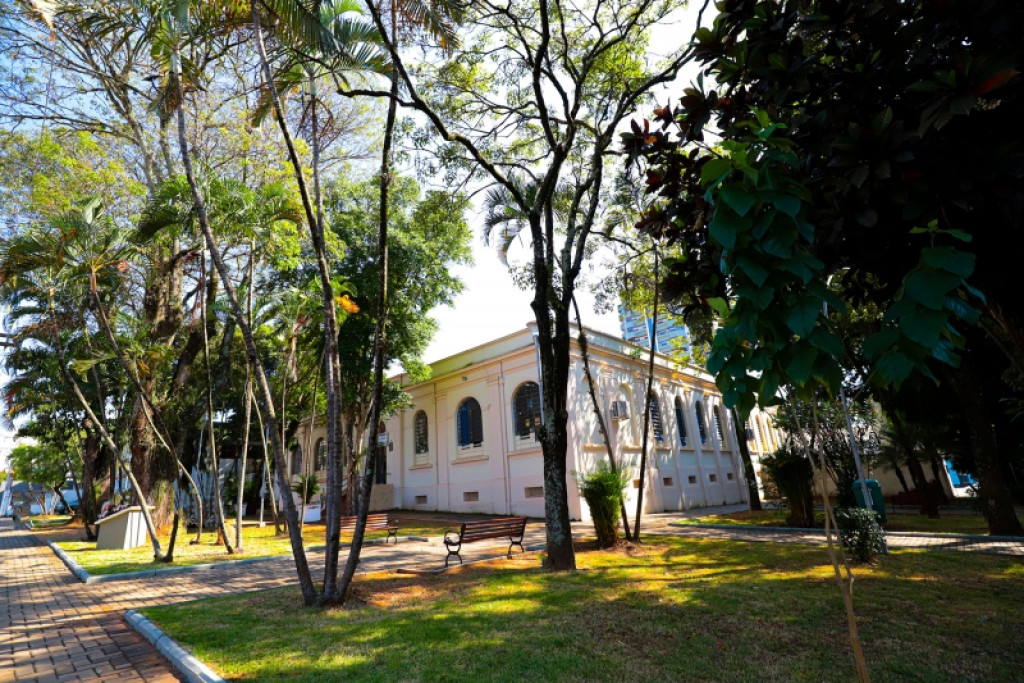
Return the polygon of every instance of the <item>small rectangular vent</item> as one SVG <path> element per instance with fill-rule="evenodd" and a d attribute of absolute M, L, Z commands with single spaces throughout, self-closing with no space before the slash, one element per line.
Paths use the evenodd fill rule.
<path fill-rule="evenodd" d="M 728 472 L 727 475 L 727 480 L 732 481 L 734 478 L 734 476 L 732 472 Z"/>
<path fill-rule="evenodd" d="M 525 498 L 544 498 L 544 491 L 543 486 L 536 486 L 534 487 L 526 487 L 524 490 L 524 494 Z"/>
<path fill-rule="evenodd" d="M 467 491 L 463 493 L 463 498 L 464 502 L 479 502 L 479 492 L 473 491 Z"/>
<path fill-rule="evenodd" d="M 709 481 L 712 482 L 712 483 L 717 481 L 717 475 L 715 474 L 709 474 Z"/>
<path fill-rule="evenodd" d="M 415 505 L 426 505 L 428 501 L 427 495 L 416 495 L 415 498 Z"/>
<path fill-rule="evenodd" d="M 664 477 L 663 480 L 663 485 L 666 487 L 670 487 L 674 486 L 674 481 L 672 477 Z"/>
<path fill-rule="evenodd" d="M 697 477 L 694 475 L 689 475 L 688 478 L 688 483 L 693 485 L 697 484 Z"/>

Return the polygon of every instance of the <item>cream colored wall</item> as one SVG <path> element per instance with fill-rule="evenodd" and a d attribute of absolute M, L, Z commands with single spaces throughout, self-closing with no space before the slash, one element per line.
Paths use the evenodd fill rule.
<path fill-rule="evenodd" d="M 395 447 L 389 451 L 389 482 L 394 484 L 396 508 L 543 516 L 543 497 L 527 497 L 543 485 L 543 455 L 536 439 L 515 437 L 512 410 L 514 392 L 526 381 L 538 382 L 533 333 L 528 329 L 437 363 L 432 379 L 406 388 L 413 405 L 387 421 L 388 434 Z M 722 407 L 724 442 L 720 444 L 714 428 L 713 411 L 721 399 L 710 376 L 691 369 L 676 370 L 665 357 L 657 357 L 654 390 L 659 400 L 665 439 L 656 444 L 652 441 L 645 483 L 645 511 L 653 512 L 745 501 L 746 489 L 729 413 Z M 599 384 L 599 401 L 607 418 L 612 400 L 619 398 L 629 402 L 630 420 L 608 422 L 612 448 L 617 461 L 638 479 L 644 408 L 646 358 L 626 355 L 638 347 L 594 332 L 591 341 L 591 366 Z M 588 472 L 607 457 L 589 395 L 581 359 L 574 345 L 574 364 L 570 373 L 567 471 Z M 457 447 L 455 416 L 459 403 L 470 395 L 480 402 L 485 436 L 482 446 L 464 449 Z M 429 453 L 417 457 L 414 451 L 414 416 L 419 409 L 427 412 Z M 589 511 L 579 495 L 574 477 L 568 479 L 570 515 L 575 519 L 589 518 Z M 673 401 L 677 395 L 682 402 L 688 438 L 686 447 L 680 444 Z M 703 406 L 708 439 L 699 442 L 695 410 Z M 634 506 L 638 489 L 627 487 L 627 502 Z M 754 459 L 766 450 L 755 444 Z"/>

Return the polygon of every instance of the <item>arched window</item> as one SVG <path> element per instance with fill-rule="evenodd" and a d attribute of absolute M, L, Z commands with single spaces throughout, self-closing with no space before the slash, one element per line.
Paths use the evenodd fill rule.
<path fill-rule="evenodd" d="M 726 447 L 727 445 L 723 428 L 723 420 L 721 412 L 721 407 L 716 404 L 713 408 L 713 420 L 718 440 L 720 447 Z"/>
<path fill-rule="evenodd" d="M 695 404 L 695 410 L 696 414 L 699 437 L 702 444 L 706 443 L 707 439 L 707 429 L 706 425 L 703 405 L 701 401 L 697 401 Z"/>
<path fill-rule="evenodd" d="M 294 476 L 303 474 L 302 469 L 303 453 L 300 445 L 296 445 L 292 455 L 292 463 L 291 474 Z"/>
<path fill-rule="evenodd" d="M 766 451 L 770 453 L 778 449 L 778 444 L 777 435 L 773 433 L 770 418 L 763 414 L 760 417 L 761 421 L 762 435 L 762 439 Z"/>
<path fill-rule="evenodd" d="M 687 444 L 687 438 L 688 438 L 682 403 L 680 397 L 676 396 L 674 402 L 675 415 L 677 423 L 680 445 L 685 447 Z"/>
<path fill-rule="evenodd" d="M 664 434 L 660 410 L 660 406 L 656 396 L 652 394 L 649 398 L 649 408 L 652 431 L 656 439 L 659 441 L 664 441 Z"/>
<path fill-rule="evenodd" d="M 322 438 L 318 440 L 316 445 L 314 467 L 316 472 L 322 471 L 326 468 L 327 454 L 327 448 L 325 439 Z"/>
<path fill-rule="evenodd" d="M 535 433 L 541 422 L 540 399 L 540 392 L 538 384 L 534 382 L 524 382 L 515 392 L 513 399 L 513 418 L 515 435 L 522 439 L 528 438 Z"/>
<path fill-rule="evenodd" d="M 422 454 L 429 452 L 428 429 L 428 422 L 426 412 L 421 410 L 416 412 L 414 419 L 414 450 L 415 454 Z"/>
<path fill-rule="evenodd" d="M 761 436 L 761 426 L 757 415 L 752 415 L 749 420 L 750 428 L 750 441 L 754 447 L 764 452 L 763 440 Z"/>
<path fill-rule="evenodd" d="M 476 399 L 469 397 L 460 403 L 457 410 L 457 439 L 459 447 L 466 448 L 481 445 L 483 440 L 482 417 L 480 406 Z"/>

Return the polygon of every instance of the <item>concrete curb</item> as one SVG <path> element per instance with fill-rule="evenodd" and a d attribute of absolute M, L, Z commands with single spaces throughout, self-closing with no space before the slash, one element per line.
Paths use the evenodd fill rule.
<path fill-rule="evenodd" d="M 151 643 L 160 653 L 166 657 L 172 666 L 178 670 L 189 683 L 226 683 L 224 679 L 171 638 L 150 620 L 135 610 L 128 610 L 124 616 L 127 623 Z"/>
<path fill-rule="evenodd" d="M 915 538 L 932 538 L 978 542 L 1024 542 L 1024 537 L 1016 536 L 992 536 L 943 532 L 885 531 L 886 536 L 901 536 Z M 790 527 L 696 523 L 678 521 L 669 523 L 669 525 L 682 528 L 691 527 L 725 530 L 762 531 L 775 533 L 779 532 L 793 534 L 793 535 L 807 533 L 824 535 L 824 528 L 817 527 L 806 529 Z"/>
<path fill-rule="evenodd" d="M 89 573 L 54 542 L 48 540 L 45 542 L 80 582 L 87 584 L 95 584 L 161 576 L 171 576 L 196 572 L 211 571 L 255 563 L 279 560 L 293 560 L 290 555 L 264 556 L 235 560 L 184 566 L 172 566 L 162 569 L 153 569 L 131 572 L 102 575 L 93 575 Z M 318 552 L 326 550 L 324 545 L 306 547 L 305 552 Z M 402 538 L 408 541 L 428 541 L 425 537 L 410 536 Z M 379 538 L 364 543 L 364 545 L 384 545 Z M 342 544 L 342 549 L 350 547 L 350 544 Z"/>
<path fill-rule="evenodd" d="M 68 555 L 65 551 L 52 541 L 47 540 L 46 543 L 54 553 L 65 565 L 79 581 L 86 583 L 90 583 L 91 575 L 76 561 Z"/>

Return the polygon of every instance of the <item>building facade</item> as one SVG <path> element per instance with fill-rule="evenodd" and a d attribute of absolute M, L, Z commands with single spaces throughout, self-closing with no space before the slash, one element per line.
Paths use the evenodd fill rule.
<path fill-rule="evenodd" d="M 410 396 L 412 405 L 385 421 L 372 507 L 544 517 L 543 455 L 534 430 L 540 422 L 541 394 L 533 324 L 524 330 L 434 363 L 430 380 L 412 384 L 405 375 L 394 378 Z M 667 357 L 656 356 L 654 388 L 645 487 L 645 511 L 677 510 L 745 501 L 747 494 L 733 423 L 710 376 L 693 368 L 677 369 Z M 639 346 L 590 330 L 590 358 L 615 460 L 633 476 L 626 497 L 634 502 L 639 484 L 647 355 Z M 578 347 L 573 343 L 570 372 L 567 471 L 589 472 L 608 457 L 594 412 Z M 746 433 L 756 469 L 759 456 L 776 449 L 780 438 L 767 413 L 753 412 Z M 589 519 L 589 512 L 571 475 L 568 482 L 570 515 L 574 519 Z M 321 426 L 301 442 L 319 444 L 325 429 Z"/>
<path fill-rule="evenodd" d="M 656 335 L 654 329 L 654 322 L 651 316 L 626 309 L 625 305 L 620 305 L 618 311 L 621 331 L 623 339 L 643 348 L 650 348 L 652 338 L 654 339 L 656 352 L 669 353 L 677 348 L 684 350 L 688 356 L 692 353 L 691 344 L 688 330 L 685 325 L 677 324 L 659 316 Z"/>

